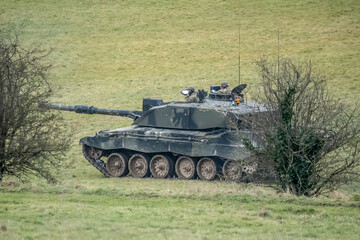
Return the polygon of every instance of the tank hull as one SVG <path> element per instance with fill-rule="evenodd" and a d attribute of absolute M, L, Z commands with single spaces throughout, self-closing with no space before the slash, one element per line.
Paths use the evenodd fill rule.
<path fill-rule="evenodd" d="M 127 150 L 149 154 L 164 153 L 170 153 L 176 155 L 183 155 L 191 157 L 216 157 L 221 159 L 242 160 L 247 158 L 251 155 L 245 148 L 237 131 L 225 129 L 202 131 L 191 131 L 171 129 L 163 129 L 147 127 L 131 126 L 108 131 L 102 131 L 98 134 L 94 136 L 90 136 L 80 139 L 80 144 L 102 149 L 108 152 Z M 242 131 L 242 134 L 250 134 L 245 131 Z"/>
<path fill-rule="evenodd" d="M 126 175 L 124 169 L 134 177 L 146 177 L 151 175 L 156 178 L 175 177 L 182 179 L 190 179 L 199 178 L 202 180 L 212 180 L 219 176 L 232 181 L 252 181 L 253 173 L 257 169 L 258 165 L 254 162 L 251 155 L 242 142 L 242 138 L 244 135 L 251 139 L 250 133 L 245 131 L 237 131 L 234 129 L 219 129 L 202 131 L 169 129 L 135 126 L 132 126 L 111 130 L 102 131 L 95 135 L 82 138 L 79 143 L 83 145 L 83 152 L 86 159 L 106 177 L 121 177 Z M 101 157 L 107 157 L 107 160 L 102 161 Z"/>

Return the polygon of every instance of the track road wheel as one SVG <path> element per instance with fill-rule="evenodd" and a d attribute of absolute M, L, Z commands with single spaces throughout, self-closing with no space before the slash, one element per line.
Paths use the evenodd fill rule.
<path fill-rule="evenodd" d="M 153 177 L 158 178 L 164 178 L 169 177 L 172 175 L 173 171 L 173 163 L 171 159 L 164 155 L 156 155 L 151 159 L 150 164 L 150 171 Z"/>
<path fill-rule="evenodd" d="M 114 153 L 109 156 L 107 161 L 106 168 L 109 173 L 112 177 L 120 177 L 126 175 L 128 172 L 128 160 L 126 156 L 124 154 L 120 153 Z"/>
<path fill-rule="evenodd" d="M 92 160 L 100 159 L 101 155 L 102 157 L 103 151 L 103 150 L 98 148 L 86 145 L 83 145 L 83 153 L 86 159 L 94 159 Z"/>
<path fill-rule="evenodd" d="M 144 154 L 135 154 L 130 158 L 129 163 L 129 170 L 132 176 L 136 178 L 142 178 L 148 176 L 149 172 L 149 157 Z"/>
<path fill-rule="evenodd" d="M 226 180 L 233 181 L 237 182 L 241 180 L 242 174 L 242 169 L 241 165 L 239 161 L 232 160 L 228 160 L 224 163 L 223 168 L 223 174 Z"/>
<path fill-rule="evenodd" d="M 217 166 L 214 160 L 210 158 L 204 157 L 206 158 L 201 158 L 197 165 L 197 173 L 200 179 L 203 180 L 208 180 L 208 181 L 212 180 L 216 177 L 217 171 Z"/>
<path fill-rule="evenodd" d="M 196 164 L 194 160 L 194 159 L 191 158 L 186 156 L 182 156 L 178 158 L 175 165 L 175 170 L 177 175 L 179 179 L 192 179 L 195 177 L 196 169 Z"/>

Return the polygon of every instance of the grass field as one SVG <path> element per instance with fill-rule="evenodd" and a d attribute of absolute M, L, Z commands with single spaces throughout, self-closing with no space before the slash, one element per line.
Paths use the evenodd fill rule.
<path fill-rule="evenodd" d="M 8 231 L 1 233 L 2 239 L 15 239 L 19 238 L 32 239 L 46 238 L 57 239 L 166 239 L 238 239 L 242 238 L 263 239 L 309 239 L 313 238 L 332 239 L 355 239 L 360 234 L 359 223 L 359 200 L 309 199 L 278 195 L 263 187 L 219 182 L 211 182 L 125 178 L 119 179 L 108 179 L 92 177 L 87 179 L 65 180 L 62 186 L 32 186 L 28 188 L 21 186 L 3 187 L 0 200 L 1 210 L 1 224 L 7 225 Z"/>
<path fill-rule="evenodd" d="M 52 101 L 65 104 L 83 104 L 122 109 L 141 109 L 142 97 L 156 97 L 168 101 L 182 99 L 179 90 L 190 85 L 207 90 L 209 85 L 217 84 L 225 80 L 233 86 L 238 82 L 238 46 L 239 26 L 241 33 L 241 79 L 255 90 L 258 82 L 257 70 L 253 62 L 262 57 L 277 58 L 278 29 L 280 33 L 280 56 L 298 59 L 311 59 L 316 70 L 327 75 L 330 91 L 349 102 L 356 102 L 360 95 L 360 2 L 355 0 L 331 1 L 285 1 L 275 0 L 253 1 L 234 0 L 164 1 L 72 1 L 28 0 L 10 1 L 0 0 L 0 29 L 21 28 L 21 40 L 26 45 L 39 43 L 55 49 L 49 60 L 55 65 L 50 75 L 52 84 L 61 87 Z M 106 179 L 85 161 L 77 144 L 79 139 L 102 129 L 111 129 L 132 124 L 128 119 L 106 116 L 90 116 L 64 113 L 69 126 L 75 128 L 73 146 L 67 155 L 67 161 L 72 165 L 59 174 L 60 184 L 50 185 L 39 179 L 30 179 L 23 183 L 8 177 L 0 185 L 0 239 L 212 239 L 238 239 L 242 238 L 259 239 L 357 239 L 360 234 L 360 184 L 356 183 L 341 190 L 326 198 L 299 198 L 277 193 L 266 186 L 213 182 L 124 178 L 120 179 Z"/>

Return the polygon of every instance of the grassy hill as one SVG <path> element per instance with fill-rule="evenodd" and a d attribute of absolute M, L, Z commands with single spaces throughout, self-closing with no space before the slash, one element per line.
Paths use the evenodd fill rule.
<path fill-rule="evenodd" d="M 182 99 L 179 90 L 190 85 L 207 90 L 208 86 L 227 80 L 233 87 L 238 82 L 238 45 L 239 27 L 241 34 L 241 79 L 252 88 L 257 88 L 258 76 L 254 62 L 261 57 L 278 58 L 278 29 L 280 33 L 280 56 L 296 59 L 311 59 L 316 70 L 327 75 L 329 86 L 334 95 L 354 103 L 360 96 L 360 1 L 284 1 L 276 0 L 254 1 L 233 0 L 167 1 L 68 1 L 35 0 L 31 1 L 10 1 L 0 0 L 0 29 L 21 28 L 21 40 L 26 45 L 40 43 L 55 50 L 49 59 L 54 65 L 50 80 L 61 89 L 52 101 L 67 104 L 86 104 L 101 107 L 128 109 L 140 109 L 143 97 L 156 97 L 168 101 Z M 213 182 L 142 179 L 106 179 L 85 161 L 77 144 L 79 138 L 103 129 L 110 129 L 130 125 L 130 120 L 107 116 L 90 116 L 63 113 L 69 125 L 75 128 L 73 148 L 67 155 L 71 168 L 63 170 L 59 177 L 61 185 L 49 185 L 38 179 L 32 179 L 24 183 L 8 177 L 0 186 L 0 239 L 95 239 L 99 238 L 108 239 L 128 238 L 139 239 L 200 239 L 237 239 L 242 237 L 258 239 L 299 238 L 303 239 L 320 238 L 324 239 L 353 238 L 360 235 L 360 189 L 356 184 L 327 198 L 305 199 L 279 194 L 264 186 Z"/>

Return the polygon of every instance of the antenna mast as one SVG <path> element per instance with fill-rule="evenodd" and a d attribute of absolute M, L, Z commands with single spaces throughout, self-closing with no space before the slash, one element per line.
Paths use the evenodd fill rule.
<path fill-rule="evenodd" d="M 239 53 L 238 54 L 238 80 L 239 86 L 241 81 L 240 72 L 241 72 L 240 69 L 241 71 L 240 66 L 240 24 L 239 27 L 239 35 L 238 37 L 239 41 L 238 45 L 239 43 L 238 49 Z"/>
<path fill-rule="evenodd" d="M 280 72 L 279 67 L 280 62 L 279 57 L 279 27 L 278 30 L 278 76 L 279 74 L 279 70 Z"/>

